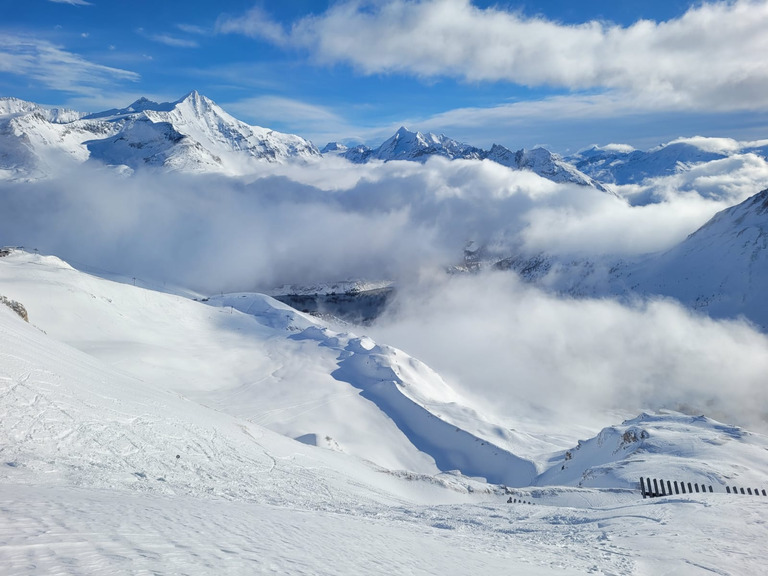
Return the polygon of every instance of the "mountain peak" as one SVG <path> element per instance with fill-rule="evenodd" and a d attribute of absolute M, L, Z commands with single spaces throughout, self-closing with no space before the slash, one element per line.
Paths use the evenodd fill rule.
<path fill-rule="evenodd" d="M 196 111 L 201 112 L 210 109 L 214 107 L 219 108 L 212 100 L 201 94 L 197 90 L 193 90 L 177 101 L 173 103 L 174 108 L 182 104 L 190 104 Z"/>

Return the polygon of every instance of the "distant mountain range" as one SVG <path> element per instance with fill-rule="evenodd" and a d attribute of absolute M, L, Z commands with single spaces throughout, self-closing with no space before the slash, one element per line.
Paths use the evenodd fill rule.
<path fill-rule="evenodd" d="M 302 137 L 247 124 L 233 117 L 208 98 L 194 91 L 174 102 L 157 103 L 143 97 L 124 108 L 88 114 L 66 109 L 52 109 L 14 98 L 0 98 L 0 180 L 34 180 L 54 176 L 64 169 L 91 160 L 134 170 L 142 167 L 198 173 L 214 172 L 233 175 L 251 172 L 254 161 L 280 162 L 313 160 L 332 155 L 342 157 L 354 163 L 401 160 L 423 162 L 434 156 L 455 160 L 489 160 L 516 170 L 528 170 L 555 182 L 589 186 L 613 194 L 613 187 L 684 171 L 695 165 L 740 154 L 755 154 L 763 158 L 768 157 L 768 140 L 742 143 L 727 139 L 705 138 L 680 139 L 646 151 L 637 150 L 625 145 L 596 146 L 564 158 L 541 147 L 513 150 L 496 143 L 487 150 L 440 135 L 407 130 L 404 126 L 377 148 L 360 145 L 352 147 L 336 142 L 329 143 L 321 151 Z M 632 203 L 646 203 L 648 199 L 633 199 Z"/>
<path fill-rule="evenodd" d="M 764 158 L 768 158 L 768 140 L 742 143 L 728 139 L 708 138 L 690 138 L 676 140 L 653 148 L 647 151 L 637 150 L 625 145 L 611 145 L 604 147 L 595 146 L 566 158 L 569 163 L 592 178 L 605 183 L 621 185 L 628 184 L 637 184 L 648 178 L 670 175 L 698 164 L 726 158 L 735 154 L 745 154 L 752 153 Z"/>
<path fill-rule="evenodd" d="M 365 163 L 372 160 L 388 161 L 403 160 L 425 162 L 429 157 L 438 156 L 453 160 L 457 159 L 474 160 L 489 160 L 516 170 L 529 170 L 545 178 L 560 183 L 572 183 L 584 186 L 592 186 L 604 192 L 610 192 L 606 187 L 565 161 L 559 156 L 539 147 L 529 150 L 522 149 L 515 152 L 503 146 L 494 144 L 489 151 L 462 143 L 445 136 L 429 133 L 413 132 L 402 126 L 395 134 L 375 149 L 362 145 L 351 148 L 347 148 L 336 142 L 330 143 L 323 148 L 323 153 L 334 153 L 354 163 Z"/>

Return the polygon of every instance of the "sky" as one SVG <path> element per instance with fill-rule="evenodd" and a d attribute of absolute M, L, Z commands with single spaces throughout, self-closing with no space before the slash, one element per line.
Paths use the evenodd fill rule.
<path fill-rule="evenodd" d="M 743 140 L 766 138 L 768 127 L 768 2 L 751 0 L 700 3 L 680 0 L 503 2 L 459 0 L 296 0 L 281 3 L 262 0 L 184 1 L 30 0 L 6 3 L 0 25 L 0 95 L 89 112 L 125 106 L 142 96 L 158 101 L 175 101 L 193 89 L 203 93 L 242 121 L 307 137 L 320 147 L 330 140 L 377 145 L 403 124 L 410 129 L 440 133 L 482 147 L 499 143 L 511 148 L 542 146 L 564 153 L 592 145 L 618 142 L 646 148 L 683 136 L 725 136 Z"/>

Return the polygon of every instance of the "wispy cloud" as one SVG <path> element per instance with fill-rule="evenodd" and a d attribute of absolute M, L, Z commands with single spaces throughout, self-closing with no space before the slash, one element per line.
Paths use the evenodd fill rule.
<path fill-rule="evenodd" d="M 241 34 L 256 38 L 261 38 L 277 44 L 287 44 L 290 40 L 289 35 L 282 25 L 276 22 L 270 17 L 268 13 L 258 6 L 254 6 L 245 15 L 238 17 L 234 17 L 225 15 L 219 18 L 216 26 L 216 30 L 221 33 L 234 33 Z"/>
<path fill-rule="evenodd" d="M 92 3 L 84 0 L 49 0 L 50 2 L 67 4 L 72 5 L 79 6 L 83 6 L 92 5 Z"/>
<path fill-rule="evenodd" d="M 271 19 L 262 9 L 254 9 L 239 18 L 223 17 L 218 24 L 219 32 L 244 34 L 282 45 L 308 49 L 319 63 L 347 63 L 366 74 L 398 73 L 427 77 L 452 77 L 469 81 L 512 82 L 520 85 L 557 87 L 572 90 L 608 90 L 630 99 L 647 109 L 706 109 L 729 110 L 764 109 L 768 102 L 768 36 L 764 32 L 768 24 L 768 3 L 764 0 L 742 0 L 707 3 L 692 8 L 678 18 L 664 22 L 640 21 L 627 27 L 596 21 L 567 25 L 494 7 L 481 10 L 468 0 L 395 0 L 387 3 L 361 0 L 347 0 L 333 5 L 325 14 L 300 19 L 288 29 Z"/>
<path fill-rule="evenodd" d="M 212 30 L 201 26 L 182 23 L 176 25 L 176 28 L 188 34 L 201 35 L 206 35 L 211 34 Z"/>
<path fill-rule="evenodd" d="M 83 93 L 87 94 L 95 88 L 114 86 L 115 82 L 137 82 L 140 78 L 139 74 L 131 71 L 97 64 L 48 41 L 14 34 L 0 34 L 0 71 L 33 79 L 51 89 L 78 94 Z"/>
<path fill-rule="evenodd" d="M 197 41 L 179 38 L 168 34 L 156 34 L 147 36 L 152 40 L 172 47 L 189 48 L 196 48 L 200 45 L 196 42 Z"/>
<path fill-rule="evenodd" d="M 336 111 L 328 107 L 290 98 L 273 95 L 263 95 L 223 104 L 224 108 L 232 113 L 237 117 L 256 124 L 274 127 L 279 124 L 282 130 L 299 133 L 321 145 L 332 139 L 338 139 L 340 134 L 348 136 L 355 132 L 356 128 L 351 125 Z"/>

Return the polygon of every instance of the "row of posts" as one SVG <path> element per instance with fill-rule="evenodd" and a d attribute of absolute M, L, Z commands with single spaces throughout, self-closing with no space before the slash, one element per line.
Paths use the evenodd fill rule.
<path fill-rule="evenodd" d="M 713 493 L 713 487 L 710 485 L 687 483 L 687 493 L 686 490 L 686 483 L 674 481 L 653 479 L 640 477 L 640 487 L 643 498 L 652 497 L 650 498 L 672 495 L 700 493 Z M 757 489 L 746 488 L 746 493 L 744 488 L 730 487 L 726 486 L 727 493 L 739 494 L 758 495 L 766 496 L 766 489 L 760 491 Z"/>

